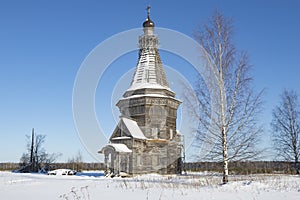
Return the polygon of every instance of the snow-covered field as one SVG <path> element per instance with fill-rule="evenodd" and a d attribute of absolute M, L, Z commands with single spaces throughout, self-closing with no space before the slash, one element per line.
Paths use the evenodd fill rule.
<path fill-rule="evenodd" d="M 295 199 L 300 200 L 300 176 L 278 175 L 264 175 L 240 176 L 230 177 L 230 183 L 226 185 L 220 185 L 221 177 L 217 174 L 194 174 L 187 176 L 162 176 L 153 174 L 131 178 L 107 178 L 100 176 L 100 172 L 88 172 L 72 176 L 61 176 L 63 175 L 50 176 L 42 174 L 25 174 L 6 172 L 0 172 L 0 200 L 18 200 L 22 199 L 39 200 L 52 200 L 56 199 L 81 200 L 96 200 L 105 199 L 112 200 L 116 199 L 120 200 L 125 199 L 135 200 L 184 199 L 220 199 L 224 200 L 228 199 L 232 200 L 239 199 L 260 199 L 279 200 L 286 199 L 290 200 Z"/>

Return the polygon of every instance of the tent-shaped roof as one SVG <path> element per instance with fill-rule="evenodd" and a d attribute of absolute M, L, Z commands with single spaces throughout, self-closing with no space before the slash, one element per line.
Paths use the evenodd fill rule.
<path fill-rule="evenodd" d="M 160 56 L 158 48 L 159 44 L 158 36 L 153 34 L 154 23 L 150 20 L 150 16 L 148 12 L 148 19 L 144 22 L 143 26 L 147 28 L 143 30 L 148 30 L 144 34 L 139 37 L 139 58 L 131 84 L 131 87 L 127 90 L 129 91 L 138 89 L 142 89 L 149 86 L 149 84 L 151 88 L 156 87 L 165 89 L 170 90 L 169 86 L 163 66 Z M 149 31 L 150 26 L 152 30 L 153 31 Z"/>

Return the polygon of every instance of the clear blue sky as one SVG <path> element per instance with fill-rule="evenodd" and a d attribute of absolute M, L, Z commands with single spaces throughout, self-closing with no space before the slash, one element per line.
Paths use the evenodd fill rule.
<path fill-rule="evenodd" d="M 182 1 L 160 0 L 144 1 L 140 0 L 124 1 L 92 1 L 50 0 L 22 1 L 9 0 L 0 2 L 0 92 L 1 96 L 0 105 L 0 162 L 18 161 L 25 148 L 25 135 L 31 133 L 31 128 L 35 128 L 37 133 L 47 135 L 45 146 L 49 152 L 60 152 L 64 154 L 59 161 L 66 161 L 80 150 L 86 161 L 94 161 L 84 149 L 77 135 L 73 120 L 72 109 L 72 91 L 76 74 L 81 64 L 90 51 L 103 41 L 113 35 L 132 28 L 139 28 L 146 17 L 145 7 L 150 3 L 152 8 L 151 15 L 156 26 L 173 29 L 192 37 L 194 30 L 211 16 L 216 8 L 234 20 L 235 32 L 234 41 L 239 49 L 247 50 L 253 67 L 254 84 L 257 90 L 265 88 L 263 122 L 265 129 L 264 137 L 265 143 L 269 143 L 269 127 L 272 109 L 279 99 L 279 95 L 283 88 L 295 89 L 300 95 L 300 62 L 300 2 L 296 0 L 256 0 L 242 1 L 230 0 Z M 104 79 L 106 87 L 97 89 L 107 92 L 107 96 L 96 96 L 96 109 L 101 113 L 97 113 L 99 120 L 104 125 L 103 129 L 109 135 L 116 125 L 111 112 L 111 91 L 119 77 L 135 65 L 137 61 L 137 52 L 133 52 L 115 62 L 107 73 L 110 78 Z M 162 54 L 162 61 L 169 66 L 176 65 L 167 54 Z M 175 69 L 184 71 L 184 62 L 178 62 L 182 66 Z M 102 106 L 110 108 L 105 111 L 100 111 Z"/>

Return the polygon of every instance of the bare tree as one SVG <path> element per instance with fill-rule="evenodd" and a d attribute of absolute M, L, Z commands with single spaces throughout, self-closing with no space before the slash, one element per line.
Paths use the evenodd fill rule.
<path fill-rule="evenodd" d="M 19 167 L 23 167 L 22 168 L 26 166 L 30 163 L 29 156 L 27 153 L 23 153 L 20 159 L 19 165 L 21 166 Z"/>
<path fill-rule="evenodd" d="M 46 157 L 46 153 L 44 148 L 43 145 L 45 141 L 45 135 L 36 135 L 34 139 L 33 152 L 33 159 L 32 161 L 33 171 L 37 171 L 41 168 L 41 164 L 42 164 Z"/>
<path fill-rule="evenodd" d="M 70 159 L 69 158 L 68 163 L 72 164 L 72 166 L 73 170 L 80 171 L 83 169 L 83 159 L 82 155 L 80 151 L 78 151 L 77 155 L 76 155 Z"/>
<path fill-rule="evenodd" d="M 202 159 L 213 161 L 223 161 L 223 183 L 228 183 L 228 162 L 231 160 L 241 160 L 252 159 L 259 155 L 260 151 L 256 150 L 256 145 L 259 140 L 259 135 L 262 130 L 257 124 L 256 114 L 260 111 L 261 105 L 261 98 L 262 92 L 255 94 L 251 86 L 252 77 L 250 75 L 249 71 L 251 67 L 248 61 L 247 53 L 237 51 L 231 39 L 232 35 L 232 21 L 227 19 L 222 14 L 217 11 L 210 20 L 209 24 L 205 24 L 195 32 L 195 37 L 202 47 L 199 52 L 206 68 L 206 73 L 199 77 L 194 87 L 194 91 L 186 90 L 184 103 L 186 103 L 190 109 L 191 113 L 199 122 L 199 126 L 197 130 L 197 145 L 202 148 L 200 154 Z M 196 99 L 191 99 L 191 92 L 195 93 Z"/>
<path fill-rule="evenodd" d="M 298 99 L 296 92 L 292 90 L 290 91 L 284 90 L 281 96 L 281 100 L 280 104 L 273 109 L 273 119 L 271 124 L 273 131 L 274 149 L 277 151 L 279 158 L 294 162 L 294 166 L 297 174 L 299 174 L 299 167 L 300 145 L 300 109 Z"/>
<path fill-rule="evenodd" d="M 27 152 L 29 153 L 23 153 L 21 158 L 20 161 L 22 167 L 23 165 L 23 171 L 27 171 L 36 172 L 43 168 L 49 168 L 49 165 L 55 161 L 61 154 L 52 153 L 52 154 L 47 153 L 45 149 L 44 150 L 44 146 L 46 135 L 35 134 L 33 128 L 32 132 L 32 136 L 26 135 L 27 145 Z"/>

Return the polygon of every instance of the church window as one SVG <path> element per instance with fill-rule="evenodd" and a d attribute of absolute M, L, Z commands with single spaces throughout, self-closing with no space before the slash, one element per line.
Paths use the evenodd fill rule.
<path fill-rule="evenodd" d="M 155 139 L 157 139 L 157 133 L 158 131 L 156 127 L 154 128 L 152 128 L 152 137 Z"/>
<path fill-rule="evenodd" d="M 170 140 L 174 139 L 173 138 L 173 131 L 174 130 L 170 129 Z"/>
<path fill-rule="evenodd" d="M 159 155 L 153 155 L 152 158 L 152 162 L 153 166 L 159 166 Z"/>
<path fill-rule="evenodd" d="M 160 130 L 161 129 L 157 128 L 157 138 L 160 139 Z"/>
<path fill-rule="evenodd" d="M 140 155 L 137 155 L 136 160 L 137 158 L 136 163 L 137 161 L 137 166 L 141 166 L 142 164 L 142 160 Z"/>

